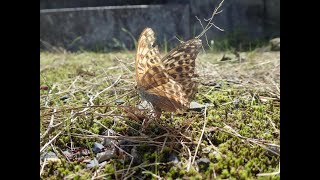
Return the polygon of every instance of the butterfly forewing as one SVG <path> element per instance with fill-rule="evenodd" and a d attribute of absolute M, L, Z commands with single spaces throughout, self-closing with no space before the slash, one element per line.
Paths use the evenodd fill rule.
<path fill-rule="evenodd" d="M 169 52 L 166 56 L 162 58 L 162 63 L 164 64 L 166 71 L 175 81 L 180 83 L 182 85 L 184 93 L 185 93 L 190 101 L 193 98 L 196 93 L 197 88 L 198 84 L 194 81 L 192 79 L 195 73 L 195 60 L 197 56 L 200 51 L 202 44 L 201 40 L 195 38 L 181 44 L 177 47 Z"/>
<path fill-rule="evenodd" d="M 155 39 L 154 33 L 151 28 L 146 28 L 140 36 L 138 43 L 136 58 L 136 77 L 139 94 L 146 100 L 152 104 L 156 111 L 164 110 L 170 112 L 185 110 L 189 105 L 189 101 L 195 94 L 197 85 L 191 78 L 193 77 L 195 69 L 195 59 L 201 48 L 201 40 L 197 39 L 193 39 L 182 44 L 168 53 L 168 55 L 161 59 L 158 48 L 153 46 Z"/>
<path fill-rule="evenodd" d="M 169 52 L 166 56 L 162 58 L 162 62 L 166 68 L 166 72 L 177 81 L 183 80 L 189 77 L 193 77 L 195 70 L 195 60 L 197 56 L 200 51 L 201 47 L 202 44 L 200 39 L 193 39 L 179 45 L 179 46 Z"/>
<path fill-rule="evenodd" d="M 155 40 L 154 33 L 151 28 L 146 28 L 141 34 L 137 45 L 137 49 L 135 65 L 136 69 L 136 80 L 139 85 L 142 81 L 141 82 L 142 78 L 151 67 L 151 66 L 159 64 L 160 60 L 160 55 L 159 51 L 157 47 L 152 47 Z"/>

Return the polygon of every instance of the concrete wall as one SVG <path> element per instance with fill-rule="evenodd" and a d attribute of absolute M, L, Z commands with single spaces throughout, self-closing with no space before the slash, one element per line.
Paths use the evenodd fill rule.
<path fill-rule="evenodd" d="M 195 16 L 199 17 L 200 19 L 209 18 L 212 12 L 220 1 L 204 0 L 199 1 L 195 0 L 179 1 L 180 0 L 170 1 L 154 1 L 155 5 L 112 6 L 104 6 L 117 1 L 99 1 L 95 0 L 87 1 L 81 1 L 60 1 L 60 4 L 54 1 L 40 3 L 40 8 L 48 8 L 40 10 L 40 40 L 48 43 L 54 46 L 60 46 L 69 50 L 90 49 L 121 49 L 126 48 L 131 49 L 135 48 L 134 41 L 145 27 L 150 27 L 154 29 L 157 34 L 157 44 L 163 45 L 165 40 L 169 46 L 175 46 L 179 42 L 173 37 L 176 35 L 182 39 L 186 40 L 191 38 L 200 33 L 202 30 Z M 222 6 L 223 12 L 214 18 L 214 23 L 226 31 L 222 32 L 214 28 L 210 29 L 207 34 L 209 39 L 223 39 L 232 35 L 236 43 L 244 43 L 261 39 L 269 39 L 275 37 L 280 36 L 280 0 L 226 0 Z M 128 1 L 121 0 L 117 3 L 128 4 Z M 145 1 L 130 1 L 138 4 Z M 132 38 L 130 34 L 124 31 L 130 32 L 134 38 Z M 41 42 L 39 47 L 44 48 Z"/>

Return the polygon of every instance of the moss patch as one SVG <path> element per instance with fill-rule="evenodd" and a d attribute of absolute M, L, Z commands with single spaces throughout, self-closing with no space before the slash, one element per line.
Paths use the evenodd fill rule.
<path fill-rule="evenodd" d="M 86 179 L 94 177 L 98 179 L 118 179 L 126 177 L 148 179 L 154 179 L 161 177 L 167 179 L 209 179 L 213 178 L 224 179 L 280 179 L 280 175 L 259 176 L 259 174 L 277 172 L 279 168 L 280 130 L 279 61 L 279 52 L 273 53 L 269 52 L 263 53 L 253 51 L 241 54 L 245 60 L 241 62 L 235 61 L 219 61 L 225 52 L 200 54 L 197 60 L 197 69 L 199 76 L 199 90 L 194 101 L 207 105 L 206 113 L 190 110 L 183 114 L 163 114 L 160 121 L 151 120 L 149 125 L 145 130 L 142 125 L 143 118 L 152 119 L 148 110 L 144 111 L 130 108 L 137 107 L 141 101 L 135 89 L 134 72 L 134 52 L 104 53 L 56 53 L 40 52 L 40 108 L 41 155 L 50 151 L 56 153 L 60 162 L 47 161 L 44 166 L 41 162 L 42 171 L 41 179 Z M 116 144 L 114 156 L 106 161 L 99 167 L 87 168 L 85 159 L 93 159 L 96 154 L 92 152 L 93 142 L 101 142 L 107 134 L 107 130 L 112 131 L 112 137 L 106 139 Z M 70 160 L 62 152 L 75 147 L 89 150 L 88 155 L 79 155 L 78 160 Z M 197 161 L 201 158 L 209 160 L 206 165 L 200 165 Z M 199 147 L 198 144 L 202 131 L 203 135 Z M 206 120 L 206 127 L 202 127 Z"/>

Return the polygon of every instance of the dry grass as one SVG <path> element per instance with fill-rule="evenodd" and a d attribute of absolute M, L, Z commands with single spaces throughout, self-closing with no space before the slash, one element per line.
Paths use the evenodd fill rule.
<path fill-rule="evenodd" d="M 279 115 L 280 93 L 280 56 L 279 52 L 260 52 L 241 53 L 241 60 L 219 61 L 224 53 L 201 53 L 197 60 L 198 79 L 201 83 L 195 101 L 206 105 L 206 109 L 199 112 L 195 111 L 189 111 L 182 115 L 163 114 L 161 121 L 153 121 L 148 110 L 131 109 L 140 104 L 140 99 L 135 91 L 134 70 L 134 52 L 106 53 L 43 53 L 39 55 L 41 60 L 40 72 L 41 76 L 40 89 L 40 115 L 41 131 L 40 135 L 41 155 L 51 151 L 58 155 L 55 162 L 47 158 L 40 161 L 41 178 L 90 179 L 116 179 L 141 178 L 170 179 L 191 177 L 198 178 L 255 178 L 268 177 L 279 179 L 280 120 Z M 98 167 L 90 168 L 85 167 L 86 159 L 92 159 L 97 155 L 91 151 L 93 142 L 110 141 L 110 148 L 117 152 Z M 75 148 L 87 149 L 91 152 L 76 159 L 71 160 L 61 152 L 68 150 L 75 150 Z M 197 161 L 201 158 L 206 158 L 210 160 L 209 168 L 202 168 Z M 167 160 L 171 154 L 176 154 L 179 160 L 176 164 Z M 152 121 L 146 130 L 141 126 L 146 118 Z M 131 142 L 123 145 L 124 141 Z"/>

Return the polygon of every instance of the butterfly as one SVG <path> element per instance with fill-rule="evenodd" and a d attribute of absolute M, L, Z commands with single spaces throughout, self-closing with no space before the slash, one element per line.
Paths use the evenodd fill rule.
<path fill-rule="evenodd" d="M 197 91 L 197 83 L 192 79 L 195 74 L 195 60 L 201 48 L 202 44 L 201 40 L 198 38 L 194 38 L 188 41 L 182 43 L 172 50 L 165 56 L 161 59 L 159 51 L 157 46 L 153 46 L 156 39 L 154 31 L 150 28 L 145 28 L 141 34 L 138 41 L 135 62 L 135 67 L 137 87 L 138 92 L 141 98 L 151 103 L 158 117 L 160 117 L 162 111 L 171 112 L 182 112 L 188 108 L 189 108 L 190 101 L 195 95 Z"/>

